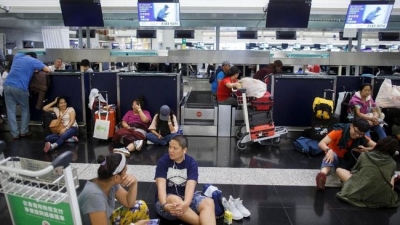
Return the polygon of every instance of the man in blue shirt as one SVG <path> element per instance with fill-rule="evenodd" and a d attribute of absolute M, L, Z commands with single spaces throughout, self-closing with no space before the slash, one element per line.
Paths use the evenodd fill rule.
<path fill-rule="evenodd" d="M 19 53 L 14 57 L 12 66 L 8 76 L 4 84 L 4 93 L 7 112 L 8 124 L 12 135 L 14 139 L 18 139 L 20 137 L 25 137 L 31 135 L 29 131 L 30 112 L 29 111 L 29 96 L 28 87 L 32 77 L 35 71 L 42 70 L 46 72 L 50 72 L 50 69 L 37 59 L 36 53 L 32 52 L 26 53 Z M 16 119 L 16 108 L 17 104 L 20 105 L 21 113 L 21 130 L 18 129 L 18 125 Z"/>
<path fill-rule="evenodd" d="M 215 73 L 216 73 L 216 76 L 213 82 L 212 83 L 211 87 L 212 95 L 214 95 L 216 98 L 218 86 L 220 82 L 225 76 L 226 73 L 230 70 L 230 66 L 231 64 L 229 61 L 225 60 L 224 62 L 223 60 L 221 67 L 218 67 L 218 68 Z"/>
<path fill-rule="evenodd" d="M 374 20 L 381 14 L 377 14 L 380 12 L 381 8 L 379 7 L 376 8 L 376 9 L 370 12 L 367 16 L 364 21 L 364 23 L 372 24 L 373 23 L 373 19 Z"/>
<path fill-rule="evenodd" d="M 164 8 L 160 9 L 158 13 L 157 12 L 157 16 L 156 20 L 159 21 L 166 21 L 165 19 L 169 13 L 168 11 L 167 13 L 167 11 L 169 7 L 168 5 L 165 5 Z"/>

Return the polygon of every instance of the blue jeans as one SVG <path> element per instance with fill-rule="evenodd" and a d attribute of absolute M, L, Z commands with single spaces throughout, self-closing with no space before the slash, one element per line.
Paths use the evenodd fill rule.
<path fill-rule="evenodd" d="M 14 138 L 18 137 L 20 134 L 24 134 L 28 133 L 29 129 L 30 114 L 29 107 L 29 92 L 12 86 L 4 86 L 4 94 L 7 111 L 7 115 L 8 123 L 10 130 L 10 132 Z M 16 108 L 17 104 L 20 105 L 21 113 L 21 127 L 19 131 L 16 116 Z"/>
<path fill-rule="evenodd" d="M 366 134 L 366 136 L 371 137 L 370 134 L 370 130 L 372 130 L 376 132 L 378 136 L 379 141 L 380 140 L 387 137 L 387 136 L 384 130 L 380 125 L 376 125 L 376 126 L 371 127 L 369 131 Z"/>
<path fill-rule="evenodd" d="M 152 133 L 150 132 L 146 134 L 146 136 L 147 140 L 148 140 L 156 144 L 163 145 L 167 145 L 170 141 L 171 139 L 177 135 L 179 134 L 175 133 L 172 133 L 163 137 L 164 138 L 160 139 L 155 135 Z"/>
<path fill-rule="evenodd" d="M 58 147 L 62 145 L 65 141 L 72 137 L 77 135 L 78 133 L 78 127 L 71 127 L 71 128 L 66 131 L 66 132 L 61 135 L 55 134 L 51 134 L 45 137 L 46 141 L 46 142 L 55 143 L 57 143 Z"/>
<path fill-rule="evenodd" d="M 201 192 L 197 192 L 195 193 L 194 194 L 192 200 L 189 207 L 196 213 L 199 214 L 198 208 L 200 204 L 203 199 L 207 198 L 207 197 L 202 195 Z M 170 214 L 169 212 L 166 212 L 161 209 L 161 205 L 159 201 L 157 201 L 155 205 L 156 212 L 162 217 L 168 220 L 178 220 L 179 218 Z"/>

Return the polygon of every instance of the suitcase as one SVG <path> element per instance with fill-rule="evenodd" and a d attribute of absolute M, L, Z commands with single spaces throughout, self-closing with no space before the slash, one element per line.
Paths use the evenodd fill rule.
<path fill-rule="evenodd" d="M 263 97 L 259 98 L 253 98 L 251 101 L 251 105 L 254 110 L 259 111 L 268 111 L 272 110 L 273 104 L 274 104 L 272 95 L 267 91 L 266 92 Z"/>
<path fill-rule="evenodd" d="M 110 121 L 110 125 L 109 129 L 108 138 L 112 138 L 114 137 L 116 122 L 116 114 L 115 110 L 109 110 L 108 113 L 108 119 L 106 120 Z M 101 110 L 100 113 L 101 120 L 105 120 L 107 115 L 107 111 L 105 110 Z M 94 123 L 95 125 L 96 120 L 99 119 L 99 115 L 97 110 L 94 114 Z"/>
<path fill-rule="evenodd" d="M 249 109 L 249 124 L 252 128 L 253 127 L 265 124 L 269 124 L 271 121 L 270 114 L 271 114 L 270 112 L 262 111 L 255 111 L 251 109 Z"/>
<path fill-rule="evenodd" d="M 269 124 L 262 125 L 253 127 L 250 129 L 251 139 L 257 139 L 272 136 L 275 134 L 275 127 L 273 123 L 269 123 Z"/>

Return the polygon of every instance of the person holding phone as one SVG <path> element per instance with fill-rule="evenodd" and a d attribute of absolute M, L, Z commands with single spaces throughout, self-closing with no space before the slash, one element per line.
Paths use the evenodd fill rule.
<path fill-rule="evenodd" d="M 127 174 L 126 158 L 123 154 L 117 153 L 106 156 L 100 155 L 97 160 L 100 165 L 97 172 L 98 173 L 98 177 L 92 180 L 87 181 L 86 185 L 78 197 L 78 201 L 83 225 L 130 225 L 132 222 L 135 225 L 147 225 L 149 222 L 149 214 L 147 204 L 142 200 L 137 200 L 137 196 L 138 182 L 135 176 Z M 114 210 L 115 206 L 115 198 L 122 206 Z"/>
<path fill-rule="evenodd" d="M 195 190 L 198 180 L 198 166 L 196 161 L 190 156 L 186 154 L 188 147 L 188 140 L 183 135 L 177 135 L 170 140 L 168 153 L 159 159 L 156 168 L 155 178 L 157 187 L 155 208 L 157 213 L 162 217 L 168 220 L 180 220 L 186 223 L 192 224 L 215 225 L 216 223 L 214 204 L 213 200 L 202 195 L 201 193 L 195 192 Z"/>
<path fill-rule="evenodd" d="M 149 111 L 145 110 L 144 107 L 145 104 L 143 95 L 135 99 L 132 104 L 132 109 L 127 112 L 122 119 L 121 124 L 121 129 L 117 130 L 113 138 L 113 141 L 116 146 L 120 146 L 121 142 L 127 147 L 115 148 L 112 150 L 116 153 L 121 153 L 128 157 L 129 157 L 131 152 L 135 151 L 140 151 L 143 145 L 144 140 L 147 134 L 148 128 L 151 123 L 152 118 Z"/>
<path fill-rule="evenodd" d="M 178 129 L 179 128 L 176 116 L 170 109 L 170 107 L 166 105 L 162 105 L 158 113 L 154 117 L 150 126 L 149 127 L 149 131 L 146 135 L 147 140 L 147 144 L 167 145 L 172 138 L 177 135 Z"/>
<path fill-rule="evenodd" d="M 367 207 L 371 208 L 384 207 L 396 207 L 400 206 L 400 200 L 398 194 L 393 190 L 394 188 L 395 179 L 397 179 L 397 175 L 395 175 L 396 167 L 396 163 L 393 157 L 399 146 L 399 142 L 394 137 L 386 137 L 386 138 L 379 140 L 374 148 L 370 151 L 366 151 L 361 153 L 355 166 L 350 171 L 342 168 L 337 168 L 336 173 L 344 184 L 340 192 L 336 196 L 340 199 L 350 204 L 360 207 Z"/>
<path fill-rule="evenodd" d="M 321 169 L 316 178 L 316 185 L 318 190 L 323 190 L 325 187 L 326 180 L 332 169 L 339 168 L 344 168 L 348 170 L 354 166 L 360 153 L 363 152 L 369 151 L 377 144 L 364 134 L 369 130 L 369 124 L 367 120 L 359 118 L 355 118 L 351 124 L 335 124 L 334 129 L 330 132 L 320 141 L 318 145 L 321 150 L 325 151 L 325 156 L 321 164 Z"/>

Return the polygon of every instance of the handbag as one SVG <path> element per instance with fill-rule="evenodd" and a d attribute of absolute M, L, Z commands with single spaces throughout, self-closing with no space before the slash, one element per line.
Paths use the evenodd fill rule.
<path fill-rule="evenodd" d="M 98 120 L 97 118 L 95 124 L 94 128 L 93 137 L 99 139 L 107 140 L 109 136 L 110 122 L 108 119 L 108 110 L 104 121 L 101 118 L 100 110 L 98 110 Z"/>
<path fill-rule="evenodd" d="M 60 115 L 57 119 L 53 119 L 50 124 L 49 127 L 52 133 L 55 134 L 60 134 L 62 129 L 64 129 L 64 126 L 62 120 L 63 117 L 68 110 L 68 107 L 67 110 L 63 113 L 65 114 Z"/>

